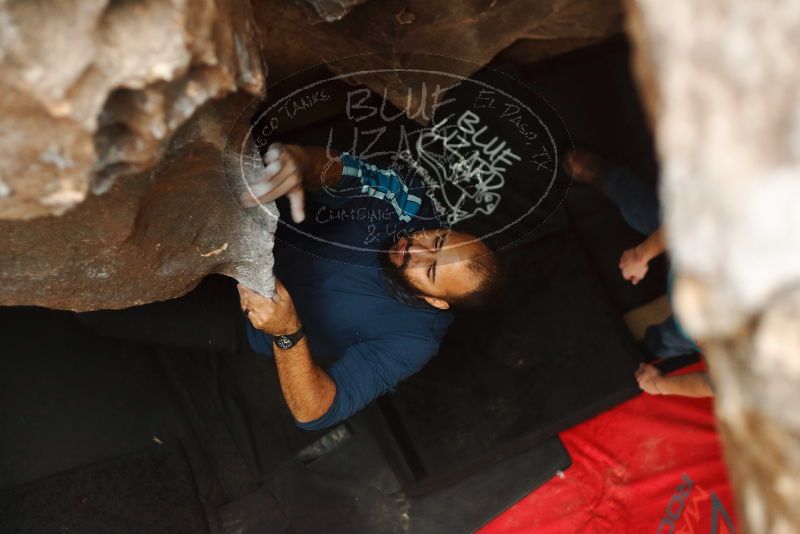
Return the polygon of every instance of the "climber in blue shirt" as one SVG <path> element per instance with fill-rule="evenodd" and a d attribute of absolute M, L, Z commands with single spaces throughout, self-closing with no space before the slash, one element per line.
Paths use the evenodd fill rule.
<path fill-rule="evenodd" d="M 450 229 L 440 221 L 421 181 L 398 173 L 385 165 L 377 166 L 344 153 L 332 153 L 322 148 L 274 144 L 268 148 L 260 181 L 250 184 L 241 201 L 253 209 L 286 196 L 292 220 L 281 218 L 274 251 L 277 294 L 271 299 L 239 285 L 241 309 L 248 320 L 248 339 L 254 351 L 274 357 L 284 398 L 300 428 L 321 429 L 342 421 L 422 367 L 435 355 L 451 319 L 450 306 L 483 304 L 495 290 L 499 278 L 496 257 L 477 237 Z"/>

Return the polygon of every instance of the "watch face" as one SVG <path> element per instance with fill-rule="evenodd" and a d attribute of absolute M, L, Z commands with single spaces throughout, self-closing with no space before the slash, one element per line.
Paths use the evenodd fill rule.
<path fill-rule="evenodd" d="M 293 345 L 292 340 L 285 336 L 279 336 L 275 338 L 276 345 L 280 348 L 283 349 L 287 349 L 292 347 Z"/>

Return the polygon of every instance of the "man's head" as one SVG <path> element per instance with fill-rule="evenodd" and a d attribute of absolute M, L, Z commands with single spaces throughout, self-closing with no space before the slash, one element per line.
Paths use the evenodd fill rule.
<path fill-rule="evenodd" d="M 483 242 L 473 235 L 442 228 L 420 231 L 399 239 L 388 249 L 387 258 L 393 272 L 389 273 L 393 279 L 401 284 L 406 290 L 437 308 L 446 309 L 453 305 L 479 305 L 487 302 L 496 291 L 500 278 L 500 270 L 495 256 Z"/>

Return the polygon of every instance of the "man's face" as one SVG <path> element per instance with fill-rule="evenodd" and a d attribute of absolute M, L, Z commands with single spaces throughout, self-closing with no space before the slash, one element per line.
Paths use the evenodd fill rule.
<path fill-rule="evenodd" d="M 417 232 L 407 237 L 401 237 L 388 251 L 388 261 L 400 271 L 401 276 L 408 285 L 434 306 L 441 307 L 436 301 L 447 301 L 449 297 L 465 294 L 476 289 L 481 281 L 480 276 L 469 267 L 469 259 L 489 252 L 485 245 L 472 235 L 446 229 L 436 229 Z"/>

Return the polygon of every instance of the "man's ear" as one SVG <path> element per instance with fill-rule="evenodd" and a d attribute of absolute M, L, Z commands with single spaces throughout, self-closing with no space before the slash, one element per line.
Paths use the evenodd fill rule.
<path fill-rule="evenodd" d="M 434 297 L 428 296 L 422 296 L 423 299 L 429 304 L 434 307 L 442 310 L 446 310 L 450 308 L 450 306 L 448 302 L 442 299 Z"/>

